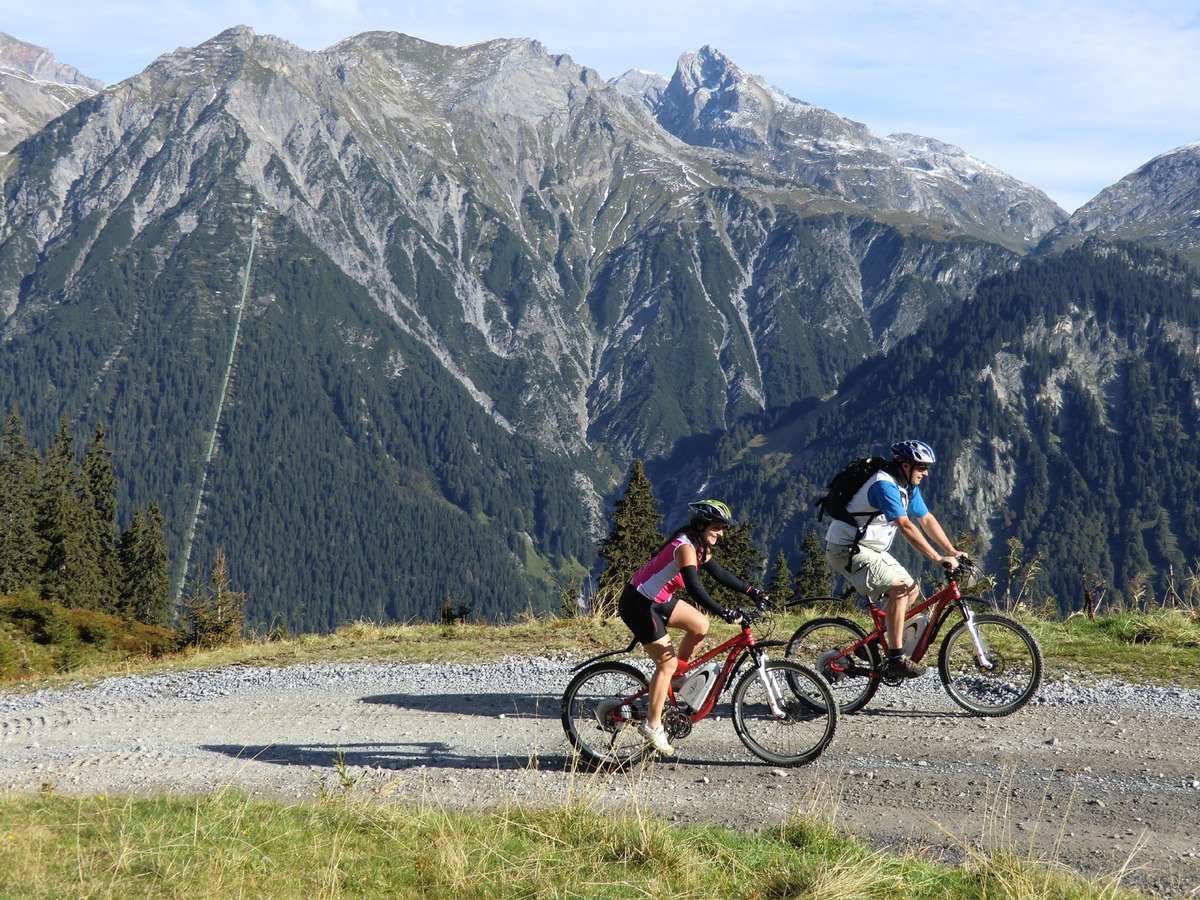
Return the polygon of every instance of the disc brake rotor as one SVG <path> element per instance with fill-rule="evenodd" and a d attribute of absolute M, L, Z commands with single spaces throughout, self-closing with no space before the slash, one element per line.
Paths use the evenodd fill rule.
<path fill-rule="evenodd" d="M 836 649 L 825 650 L 818 658 L 817 663 L 817 670 L 822 675 L 831 683 L 836 683 L 841 681 L 845 676 L 844 670 L 835 670 L 830 667 L 830 662 L 837 657 L 841 655 L 841 651 Z"/>

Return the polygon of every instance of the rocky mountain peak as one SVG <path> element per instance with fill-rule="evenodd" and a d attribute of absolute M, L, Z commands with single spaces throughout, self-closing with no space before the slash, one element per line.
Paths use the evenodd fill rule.
<path fill-rule="evenodd" d="M 623 75 L 617 84 L 626 93 L 637 94 L 663 127 L 688 144 L 724 150 L 758 162 L 824 195 L 877 210 L 898 211 L 946 222 L 956 229 L 1021 250 L 1067 218 L 1065 213 L 1042 192 L 1007 175 L 953 145 L 907 133 L 881 138 L 866 126 L 790 96 L 748 73 L 711 45 L 682 55 L 666 88 L 656 79 Z"/>
<path fill-rule="evenodd" d="M 26 75 L 36 81 L 81 87 L 93 93 L 104 88 L 103 82 L 85 76 L 73 67 L 58 62 L 48 49 L 25 42 L 0 31 L 0 72 Z"/>
<path fill-rule="evenodd" d="M 1075 212 L 1068 221 L 1049 234 L 1043 242 L 1043 249 L 1064 249 L 1093 235 L 1142 243 L 1180 253 L 1200 265 L 1200 141 L 1176 148 L 1153 159 L 1105 190 Z"/>
<path fill-rule="evenodd" d="M 683 54 L 662 99 L 660 121 L 669 131 L 689 143 L 732 150 L 739 153 L 768 154 L 770 150 L 769 131 L 777 109 L 772 92 L 760 79 L 748 75 L 712 46 L 706 45 L 698 52 Z"/>
<path fill-rule="evenodd" d="M 17 39 L 0 31 L 0 154 L 6 152 L 84 99 L 103 89 L 103 82 L 85 76 L 73 67 L 58 62 L 49 50 Z"/>

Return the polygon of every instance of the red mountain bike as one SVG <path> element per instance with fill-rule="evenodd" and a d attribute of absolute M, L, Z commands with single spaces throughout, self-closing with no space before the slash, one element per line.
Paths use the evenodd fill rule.
<path fill-rule="evenodd" d="M 741 633 L 692 661 L 688 672 L 720 668 L 709 679 L 706 690 L 689 705 L 670 689 L 662 721 L 672 743 L 687 737 L 694 723 L 711 714 L 721 693 L 747 661 L 750 665 L 733 687 L 731 706 L 734 730 L 745 746 L 758 757 L 777 766 L 798 766 L 817 759 L 833 739 L 838 723 L 838 706 L 828 683 L 810 667 L 796 660 L 769 660 L 765 647 L 785 645 L 783 641 L 756 641 L 750 625 L 762 615 L 761 604 L 757 611 L 744 611 Z M 608 658 L 632 652 L 638 645 L 635 640 L 627 648 L 598 656 L 579 664 L 563 695 L 561 717 L 566 737 L 586 767 L 606 767 L 634 763 L 653 751 L 638 732 L 638 724 L 646 718 L 649 676 L 641 667 Z M 728 653 L 722 666 L 717 657 Z"/>
<path fill-rule="evenodd" d="M 959 592 L 956 573 L 948 573 L 946 585 L 932 596 L 912 606 L 906 613 L 905 652 L 918 663 L 944 628 L 949 627 L 938 653 L 937 669 L 946 692 L 960 706 L 977 715 L 991 717 L 1008 715 L 1024 707 L 1038 691 L 1043 673 L 1043 655 L 1036 640 L 1026 627 L 1009 617 L 991 610 L 984 601 L 965 597 Z M 896 685 L 901 682 L 881 675 L 888 651 L 885 629 L 885 612 L 871 600 L 867 606 L 875 629 L 869 633 L 853 620 L 841 617 L 816 618 L 801 626 L 787 644 L 786 657 L 811 665 L 829 681 L 842 711 L 853 714 L 864 707 L 874 696 L 882 684 Z M 808 598 L 788 603 L 788 607 L 822 602 L 838 603 L 836 598 Z M 960 569 L 974 569 L 973 563 L 963 557 Z"/>

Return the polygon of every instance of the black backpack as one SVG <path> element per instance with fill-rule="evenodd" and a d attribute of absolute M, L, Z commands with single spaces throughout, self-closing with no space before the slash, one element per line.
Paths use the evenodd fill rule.
<path fill-rule="evenodd" d="M 874 516 L 869 516 L 866 523 L 859 522 L 847 510 L 847 505 L 870 477 L 888 465 L 889 461 L 881 456 L 855 458 L 831 480 L 828 486 L 828 493 L 817 499 L 814 504 L 819 511 L 818 522 L 826 515 L 846 523 L 858 530 L 860 537 Z"/>

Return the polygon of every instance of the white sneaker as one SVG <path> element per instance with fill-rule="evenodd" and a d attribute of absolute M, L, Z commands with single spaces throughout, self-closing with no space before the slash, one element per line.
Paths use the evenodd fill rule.
<path fill-rule="evenodd" d="M 665 730 L 661 724 L 655 729 L 650 729 L 644 720 L 639 726 L 639 732 L 647 742 L 658 752 L 665 755 L 673 755 L 675 751 L 669 742 Z"/>

